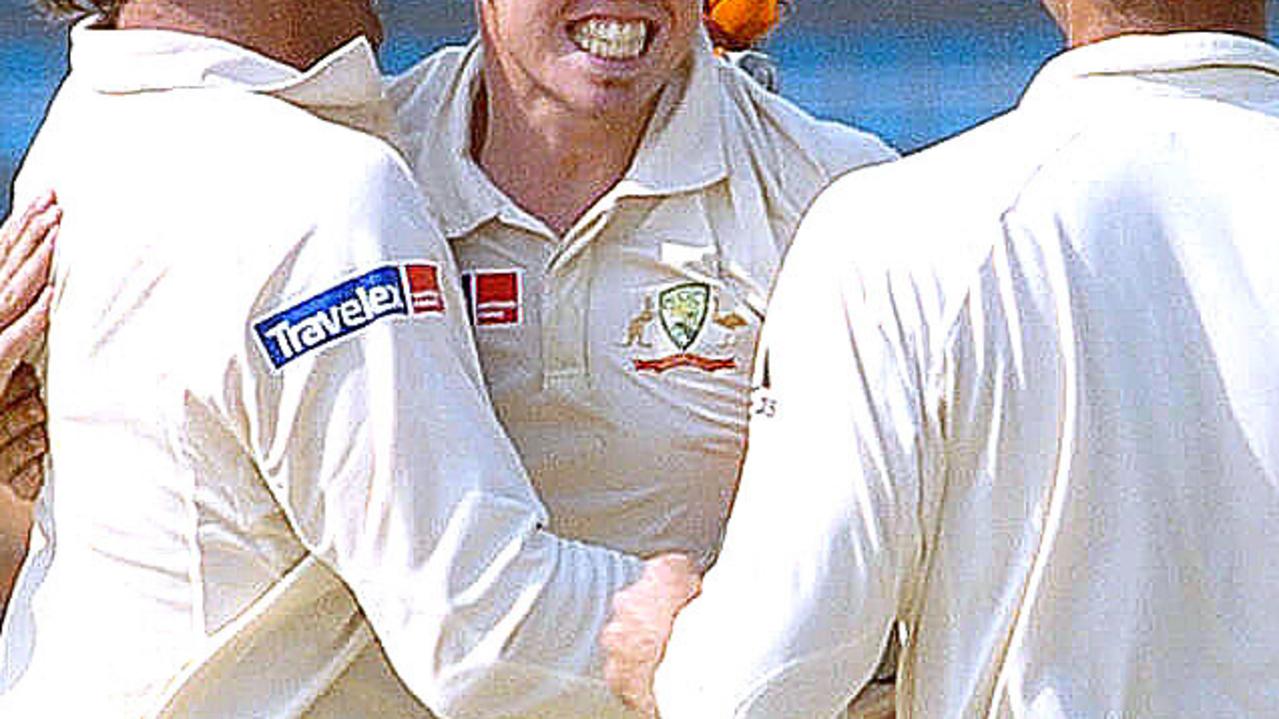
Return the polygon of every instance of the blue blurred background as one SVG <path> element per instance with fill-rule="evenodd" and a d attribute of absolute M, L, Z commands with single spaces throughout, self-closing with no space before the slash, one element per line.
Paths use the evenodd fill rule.
<path fill-rule="evenodd" d="M 1036 0 L 793 0 L 791 17 L 763 46 L 778 59 L 782 70 L 782 94 L 818 116 L 842 121 L 875 131 L 903 152 L 918 149 L 1012 106 L 1035 70 L 1060 48 L 1061 38 Z M 6 188 L 65 68 L 65 28 L 41 18 L 28 0 L 0 0 L 0 183 Z M 382 0 L 388 38 L 382 50 L 383 68 L 396 73 L 442 44 L 467 40 L 473 32 L 472 0 Z M 8 192 L 0 193 L 0 216 L 8 213 Z"/>

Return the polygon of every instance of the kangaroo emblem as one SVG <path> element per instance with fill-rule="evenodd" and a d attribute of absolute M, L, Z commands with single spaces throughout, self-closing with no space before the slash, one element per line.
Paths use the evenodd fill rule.
<path fill-rule="evenodd" d="M 654 320 L 656 316 L 653 310 L 653 301 L 651 296 L 645 296 L 643 309 L 628 321 L 626 340 L 621 346 L 626 347 L 638 346 L 644 348 L 651 348 L 652 344 L 644 340 L 644 332 L 648 325 Z"/>
<path fill-rule="evenodd" d="M 724 313 L 719 312 L 720 308 L 718 297 L 713 300 L 712 315 L 711 319 L 714 324 L 727 330 L 729 334 L 718 344 L 721 349 L 731 346 L 735 332 L 748 325 L 747 321 L 735 311 Z"/>

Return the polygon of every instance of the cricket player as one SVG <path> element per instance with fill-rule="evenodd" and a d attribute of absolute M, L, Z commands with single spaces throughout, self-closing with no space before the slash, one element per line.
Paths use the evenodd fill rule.
<path fill-rule="evenodd" d="M 552 532 L 645 556 L 670 550 L 692 554 L 706 567 L 714 560 L 739 468 L 747 424 L 751 365 L 771 281 L 803 212 L 820 189 L 850 169 L 895 158 L 879 139 L 843 125 L 815 120 L 715 56 L 701 18 L 701 0 L 478 0 L 478 36 L 466 46 L 439 50 L 393 82 L 389 92 L 406 138 L 403 148 L 461 268 L 485 379 L 497 411 L 548 510 Z"/>
<path fill-rule="evenodd" d="M 461 267 L 465 302 L 475 329 L 488 388 L 559 534 L 646 556 L 668 551 L 689 552 L 706 565 L 714 557 L 741 456 L 746 424 L 750 365 L 771 280 L 802 212 L 819 190 L 844 171 L 896 157 L 882 142 L 864 133 L 809 117 L 712 55 L 697 0 L 579 3 L 544 0 L 485 0 L 477 3 L 479 36 L 466 47 L 443 49 L 392 83 L 390 94 L 404 136 L 399 142 Z M 734 18 L 726 1 L 716 4 L 717 18 Z M 739 9 L 735 18 L 749 20 L 759 12 Z"/>
<path fill-rule="evenodd" d="M 0 638 L 0 716 L 421 716 L 427 707 L 444 716 L 620 716 L 624 710 L 603 685 L 595 642 L 612 593 L 641 575 L 637 559 L 547 534 L 545 513 L 487 402 L 453 259 L 423 207 L 421 192 L 389 143 L 392 121 L 370 48 L 380 28 L 366 0 L 266 2 L 129 0 L 102 5 L 72 32 L 71 69 L 23 166 L 16 193 L 19 203 L 56 182 L 65 218 L 58 241 L 46 371 L 52 471 L 36 507 L 36 529 Z M 205 671 L 206 657 L 254 648 L 267 658 L 233 683 Z M 171 703 L 174 682 L 208 700 L 197 709 Z M 659 563 L 660 577 L 674 585 L 686 577 Z M 347 611 L 352 594 L 363 614 Z"/>
<path fill-rule="evenodd" d="M 1093 717 L 1268 716 L 1279 703 L 1279 364 L 1279 249 L 1274 188 L 1279 185 L 1279 50 L 1263 40 L 1265 8 L 1261 0 L 1055 0 L 1044 3 L 1065 30 L 1071 49 L 1045 65 L 1015 111 L 917 156 L 842 179 L 820 197 L 805 220 L 779 279 L 764 332 L 750 447 L 721 558 L 677 623 L 655 685 L 663 718 L 831 717 L 868 677 L 894 624 L 904 628 L 897 701 L 903 717 Z"/>
<path fill-rule="evenodd" d="M 459 262 L 484 373 L 495 405 L 551 515 L 556 533 L 643 555 L 678 550 L 711 562 L 733 487 L 744 441 L 752 355 L 772 277 L 804 209 L 820 189 L 846 170 L 895 157 L 880 140 L 848 127 L 813 119 L 713 55 L 696 0 L 565 2 L 561 0 L 479 0 L 479 36 L 468 45 L 440 50 L 394 81 L 390 90 L 405 137 L 404 151 Z"/>

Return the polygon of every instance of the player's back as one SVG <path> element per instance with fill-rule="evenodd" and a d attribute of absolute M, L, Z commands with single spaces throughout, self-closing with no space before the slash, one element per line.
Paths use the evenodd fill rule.
<path fill-rule="evenodd" d="M 349 211 L 342 183 L 359 183 L 391 155 L 374 139 L 321 121 L 281 101 L 236 90 L 171 91 L 114 95 L 79 88 L 74 74 L 59 96 L 23 171 L 20 188 L 56 185 L 65 214 L 55 265 L 56 294 L 49 337 L 47 376 L 52 472 L 39 505 L 34 548 L 22 574 L 6 626 L 0 708 L 5 715 L 71 715 L 90 707 L 97 716 L 137 716 L 212 632 L 229 622 L 302 557 L 305 551 L 259 473 L 251 439 L 272 430 L 253 423 L 263 415 L 244 404 L 270 400 L 248 371 L 253 312 L 284 272 L 307 271 L 293 255 L 325 217 Z"/>
<path fill-rule="evenodd" d="M 1279 280 L 1273 188 L 1279 184 L 1279 51 L 1258 41 L 1226 34 L 1116 38 L 1066 53 L 1042 70 L 1016 111 L 902 161 L 846 175 L 819 197 L 804 220 L 778 281 L 762 340 L 756 419 L 721 558 L 677 623 L 655 686 L 663 716 L 830 716 L 870 673 L 895 622 L 905 629 L 897 696 L 901 716 L 1010 718 L 1266 716 L 1279 706 L 1279 533 L 1279 368 Z M 712 656 L 718 672 L 696 672 Z"/>
<path fill-rule="evenodd" d="M 1162 77 L 1116 77 L 1048 98 L 1033 92 L 1002 128 L 1044 142 L 1022 159 L 1025 179 L 1004 209 L 987 217 L 1000 234 L 967 289 L 951 336 L 944 493 L 938 507 L 939 537 L 927 575 L 913 661 L 918 663 L 913 705 L 917 713 L 1007 716 L 1260 716 L 1279 706 L 1279 565 L 1269 560 L 1279 550 L 1279 384 L 1279 256 L 1273 188 L 1279 185 L 1279 79 L 1262 72 L 1234 69 L 1190 72 L 1165 85 Z M 993 142 L 997 136 L 987 127 L 973 142 Z M 961 221 L 950 227 L 959 236 L 972 228 Z M 962 204 L 970 193 L 960 188 L 952 202 Z M 926 686 L 939 673 L 950 680 Z"/>

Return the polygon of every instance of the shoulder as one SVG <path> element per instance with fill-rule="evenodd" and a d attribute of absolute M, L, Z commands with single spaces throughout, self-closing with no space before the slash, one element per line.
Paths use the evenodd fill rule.
<path fill-rule="evenodd" d="M 467 45 L 446 47 L 431 54 L 403 73 L 389 80 L 387 86 L 387 97 L 393 107 L 401 136 L 399 142 L 407 158 L 417 158 L 425 146 L 432 143 L 432 136 L 441 133 L 441 123 L 446 124 L 466 114 L 455 104 L 459 98 L 469 98 L 470 88 L 465 86 L 468 72 L 477 72 L 479 47 L 478 41 L 473 41 Z"/>
<path fill-rule="evenodd" d="M 252 172 L 276 173 L 276 180 L 289 182 L 297 191 L 287 194 L 312 198 L 346 198 L 348 207 L 384 204 L 378 200 L 390 188 L 412 183 L 412 176 L 396 149 L 385 141 L 371 134 L 313 115 L 305 110 L 271 97 L 250 95 L 240 99 L 241 106 L 223 120 L 221 139 L 226 151 L 235 156 L 255 158 Z M 309 202 L 313 211 L 321 208 Z"/>
<path fill-rule="evenodd" d="M 899 161 L 853 172 L 841 177 L 819 195 L 801 224 L 795 250 L 816 257 L 816 263 L 839 273 L 853 273 L 861 277 L 909 277 L 912 285 L 922 283 L 961 290 L 1004 236 L 1004 220 L 1044 170 L 1075 137 L 1069 129 L 1041 125 L 1015 111 Z"/>
<path fill-rule="evenodd" d="M 186 191 L 163 191 L 190 216 L 208 216 L 212 207 L 230 208 L 212 219 L 230 249 L 266 259 L 306 251 L 340 258 L 370 256 L 439 235 L 429 223 L 415 179 L 394 147 L 374 136 L 315 116 L 298 107 L 272 97 L 237 91 L 219 92 L 201 91 L 173 98 L 170 104 L 179 106 L 185 122 L 174 122 L 189 136 L 200 136 L 201 142 L 179 145 L 157 142 L 148 153 L 147 163 L 164 169 L 171 176 L 190 177 Z M 164 156 L 166 146 L 183 148 L 171 158 Z"/>
<path fill-rule="evenodd" d="M 724 148 L 732 187 L 762 195 L 779 227 L 778 238 L 788 244 L 796 225 L 815 197 L 834 180 L 849 171 L 891 161 L 898 155 L 876 136 L 853 127 L 815 118 L 784 98 L 765 90 L 743 72 L 724 62 L 715 59 L 714 66 Z"/>
<path fill-rule="evenodd" d="M 202 162 L 213 165 L 252 162 L 240 172 L 248 181 L 260 172 L 277 179 L 280 174 L 307 185 L 322 181 L 320 175 L 330 175 L 338 171 L 358 170 L 362 167 L 394 165 L 397 152 L 388 143 L 368 133 L 327 120 L 279 98 L 238 89 L 216 90 L 201 89 L 188 92 L 175 91 L 156 98 L 165 105 L 159 110 L 189 139 L 182 147 L 182 153 L 197 152 Z"/>
<path fill-rule="evenodd" d="M 430 108 L 438 106 L 451 94 L 454 86 L 472 54 L 478 51 L 478 45 L 474 42 L 468 45 L 450 46 L 439 49 L 426 57 L 404 72 L 388 79 L 386 87 L 389 100 L 396 109 L 401 124 L 407 131 L 428 121 L 432 114 Z"/>
<path fill-rule="evenodd" d="M 780 151 L 791 163 L 831 179 L 850 170 L 895 159 L 898 154 L 881 139 L 871 133 L 842 123 L 816 118 L 783 97 L 764 89 L 743 72 L 727 63 L 715 61 L 726 117 L 726 130 L 750 137 L 753 141 Z"/>

